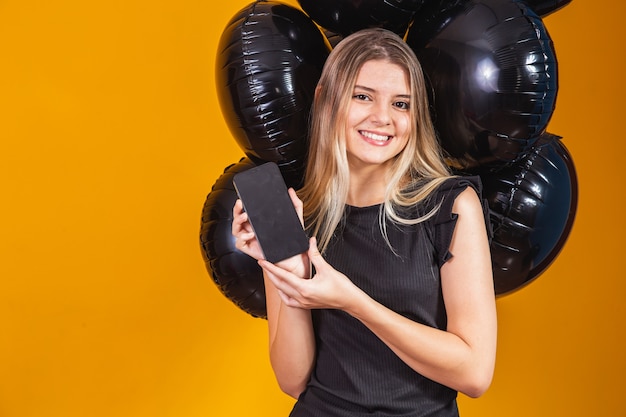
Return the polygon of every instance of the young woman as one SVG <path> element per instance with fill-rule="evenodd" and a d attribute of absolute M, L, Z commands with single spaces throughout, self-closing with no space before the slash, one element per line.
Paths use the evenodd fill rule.
<path fill-rule="evenodd" d="M 319 82 L 313 107 L 309 157 L 304 186 L 298 196 L 290 189 L 295 206 L 312 238 L 308 252 L 273 265 L 265 260 L 239 201 L 234 208 L 233 232 L 239 249 L 260 261 L 265 278 L 271 364 L 281 389 L 298 400 L 290 416 L 458 416 L 456 397 L 458 391 L 476 398 L 490 386 L 494 369 L 496 346 L 496 315 L 487 226 L 477 178 L 451 176 L 443 159 L 429 116 L 423 74 L 414 53 L 396 34 L 380 29 L 369 29 L 357 32 L 340 42 L 330 54 Z"/>

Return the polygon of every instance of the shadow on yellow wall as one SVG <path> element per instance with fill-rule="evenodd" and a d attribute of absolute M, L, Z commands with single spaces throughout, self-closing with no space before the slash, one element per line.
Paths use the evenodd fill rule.
<path fill-rule="evenodd" d="M 204 268 L 198 243 L 200 212 L 207 193 L 224 168 L 242 156 L 222 119 L 216 97 L 213 73 L 217 41 L 227 21 L 249 1 L 238 0 L 217 4 L 196 1 L 30 2 L 7 0 L 0 4 L 0 297 L 0 411 L 2 417 L 143 416 L 160 417 L 225 416 L 286 416 L 293 402 L 277 389 L 267 361 L 265 321 L 249 317 L 221 295 Z M 566 416 L 617 415 L 621 412 L 622 376 L 626 371 L 622 293 L 626 290 L 625 272 L 618 265 L 625 231 L 620 162 L 626 150 L 621 127 L 620 100 L 626 93 L 622 77 L 625 3 L 612 0 L 601 9 L 593 2 L 577 0 L 544 20 L 555 44 L 560 67 L 559 99 L 548 131 L 562 136 L 578 168 L 580 195 L 578 214 L 570 239 L 554 264 L 530 286 L 499 300 L 500 336 L 496 374 L 492 388 L 481 400 L 460 399 L 463 416 Z"/>

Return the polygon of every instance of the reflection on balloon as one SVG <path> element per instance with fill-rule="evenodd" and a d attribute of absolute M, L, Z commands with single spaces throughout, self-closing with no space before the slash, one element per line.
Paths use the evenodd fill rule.
<path fill-rule="evenodd" d="M 298 0 L 301 7 L 317 24 L 329 31 L 340 34 L 344 37 L 359 30 L 372 27 L 381 27 L 391 31 L 402 37 L 404 36 L 415 14 L 426 0 Z"/>
<path fill-rule="evenodd" d="M 277 163 L 289 186 L 297 187 L 301 181 L 306 162 L 308 138 L 307 122 L 315 88 L 325 61 L 329 53 L 324 36 L 317 27 L 302 11 L 282 3 L 273 1 L 253 2 L 231 19 L 220 39 L 216 68 L 217 91 L 223 115 L 237 143 L 247 156 L 257 163 L 271 161 Z"/>
<path fill-rule="evenodd" d="M 545 130 L 554 110 L 557 91 L 557 63 L 551 40 L 540 18 L 522 2 L 507 0 L 475 0 L 459 3 L 440 14 L 427 25 L 414 24 L 408 32 L 407 42 L 415 51 L 423 65 L 426 76 L 432 87 L 431 103 L 435 125 L 444 148 L 456 165 L 465 168 L 513 161 L 531 146 L 538 136 Z"/>
<path fill-rule="evenodd" d="M 491 246 L 493 268 L 496 293 L 500 295 L 512 292 L 528 284 L 543 272 L 552 262 L 561 250 L 571 230 L 576 212 L 578 197 L 576 171 L 570 155 L 558 136 L 546 133 L 541 136 L 532 149 L 516 162 L 500 168 L 481 168 L 471 173 L 480 175 L 484 186 L 484 195 L 489 205 L 491 222 L 494 233 Z"/>
<path fill-rule="evenodd" d="M 231 180 L 236 172 L 241 172 L 256 166 L 250 159 L 244 158 L 239 162 L 228 167 L 215 183 L 205 202 L 202 214 L 200 237 L 201 248 L 206 267 L 220 291 L 239 308 L 255 317 L 266 318 L 265 292 L 262 271 L 254 259 L 236 249 L 235 240 L 231 233 L 233 206 L 238 197 Z"/>

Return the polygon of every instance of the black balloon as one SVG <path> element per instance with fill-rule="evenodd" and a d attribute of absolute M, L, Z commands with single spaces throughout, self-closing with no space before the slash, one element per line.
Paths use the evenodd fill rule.
<path fill-rule="evenodd" d="M 266 318 L 265 292 L 262 271 L 255 260 L 237 249 L 231 231 L 233 206 L 238 197 L 232 183 L 232 178 L 237 172 L 241 172 L 256 166 L 251 160 L 244 158 L 239 163 L 228 166 L 215 183 L 205 202 L 202 212 L 200 235 L 201 249 L 206 268 L 221 292 L 239 308 L 255 317 Z"/>
<path fill-rule="evenodd" d="M 278 164 L 288 185 L 297 188 L 301 185 L 308 146 L 308 117 L 316 85 L 329 52 L 328 43 L 333 46 L 345 36 L 367 27 L 383 27 L 403 36 L 421 60 L 431 91 L 430 101 L 436 128 L 453 167 L 463 174 L 481 175 L 494 233 L 491 245 L 496 295 L 510 293 L 530 283 L 546 269 L 562 249 L 573 225 L 577 204 L 577 179 L 572 159 L 558 137 L 544 132 L 555 106 L 558 83 L 557 63 L 551 40 L 540 17 L 566 6 L 570 0 L 298 0 L 310 18 L 301 11 L 277 1 L 258 0 L 245 7 L 229 22 L 220 39 L 216 70 L 217 90 L 223 114 L 236 141 L 247 157 L 225 169 L 207 197 L 202 213 L 200 240 L 206 267 L 221 292 L 242 310 L 255 317 L 266 317 L 265 293 L 262 272 L 256 261 L 236 249 L 231 231 L 233 206 L 237 196 L 232 184 L 233 174 L 271 160 Z M 324 28 L 325 36 L 314 22 Z"/>
<path fill-rule="evenodd" d="M 538 15 L 543 17 L 556 11 L 569 4 L 572 0 L 524 0 Z"/>
<path fill-rule="evenodd" d="M 546 133 L 541 136 L 532 149 L 516 162 L 497 169 L 483 167 L 473 172 L 481 177 L 484 187 L 484 195 L 489 205 L 492 227 L 494 232 L 491 247 L 496 294 L 501 295 L 514 291 L 528 284 L 540 275 L 552 262 L 560 252 L 571 230 L 577 209 L 578 195 L 577 178 L 574 165 L 570 155 L 558 136 Z"/>
<path fill-rule="evenodd" d="M 426 20 L 416 19 L 407 36 L 407 43 L 414 49 L 422 64 L 427 78 L 432 87 L 431 103 L 435 125 L 443 146 L 456 165 L 464 168 L 487 164 L 496 164 L 514 161 L 531 146 L 540 134 L 544 132 L 554 110 L 557 93 L 557 62 L 551 39 L 541 19 L 524 2 L 513 0 L 471 0 L 457 2 L 442 10 L 425 9 Z"/>
<path fill-rule="evenodd" d="M 248 157 L 257 163 L 271 161 L 277 163 L 289 186 L 297 187 L 301 181 L 306 162 L 308 139 L 308 119 L 315 88 L 329 51 L 324 36 L 318 28 L 302 11 L 282 3 L 273 1 L 259 1 L 250 4 L 233 17 L 222 34 L 219 45 L 216 67 L 217 92 L 223 115 L 237 143 Z"/>
<path fill-rule="evenodd" d="M 399 35 L 404 36 L 415 14 L 427 0 L 297 0 L 302 8 L 314 21 L 327 30 L 346 36 L 359 30 L 372 27 L 382 27 Z"/>

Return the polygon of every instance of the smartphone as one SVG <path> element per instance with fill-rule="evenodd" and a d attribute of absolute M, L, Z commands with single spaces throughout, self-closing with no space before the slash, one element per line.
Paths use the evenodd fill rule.
<path fill-rule="evenodd" d="M 233 184 L 238 195 L 263 252 L 265 259 L 274 263 L 307 251 L 309 247 L 309 242 L 288 192 L 286 185 L 278 167 L 274 162 L 268 162 L 261 165 L 236 174 L 233 178 Z"/>

